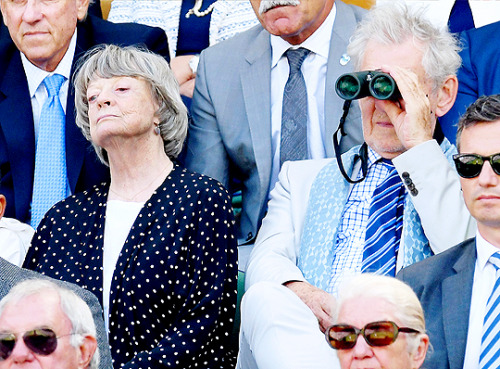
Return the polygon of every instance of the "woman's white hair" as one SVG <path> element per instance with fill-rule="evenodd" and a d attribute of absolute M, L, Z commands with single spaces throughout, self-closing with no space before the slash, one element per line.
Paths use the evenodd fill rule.
<path fill-rule="evenodd" d="M 72 291 L 46 279 L 28 279 L 15 285 L 9 292 L 0 302 L 0 316 L 8 304 L 15 304 L 24 298 L 39 294 L 43 294 L 44 290 L 54 291 L 58 294 L 61 308 L 71 322 L 73 335 L 70 338 L 70 344 L 77 349 L 83 342 L 85 336 L 89 335 L 96 338 L 96 329 L 94 320 L 91 312 L 86 302 Z M 89 366 L 89 369 L 97 369 L 99 365 L 99 351 L 97 347 Z"/>
<path fill-rule="evenodd" d="M 156 114 L 159 120 L 160 134 L 164 142 L 164 151 L 170 159 L 175 159 L 181 151 L 187 134 L 188 121 L 187 110 L 179 94 L 179 86 L 166 60 L 162 57 L 149 51 L 132 46 L 122 47 L 111 45 L 102 45 L 88 51 L 79 62 L 74 81 L 75 90 L 76 124 L 82 131 L 87 140 L 91 141 L 88 111 L 87 88 L 92 81 L 98 78 L 129 77 L 141 79 L 147 83 L 151 90 L 152 99 L 158 104 L 159 108 Z M 92 142 L 98 156 L 104 164 L 109 165 L 105 150 Z"/>
<path fill-rule="evenodd" d="M 421 333 L 408 335 L 407 341 L 409 353 L 415 352 L 418 347 L 421 335 L 425 333 L 425 321 L 423 309 L 418 298 L 412 289 L 405 283 L 395 278 L 367 273 L 363 273 L 346 280 L 339 287 L 339 292 L 334 320 L 337 324 L 338 315 L 342 306 L 345 302 L 359 297 L 383 300 L 394 307 L 395 318 L 401 326 L 412 328 L 417 330 Z"/>
<path fill-rule="evenodd" d="M 411 39 L 423 48 L 422 64 L 428 78 L 432 83 L 435 90 L 451 75 L 456 75 L 457 71 L 461 64 L 461 59 L 458 53 L 460 49 L 457 38 L 448 31 L 446 27 L 438 28 L 432 24 L 424 14 L 425 10 L 421 7 L 409 6 L 403 3 L 395 1 L 388 4 L 373 7 L 360 23 L 351 38 L 347 51 L 354 61 L 356 70 L 360 70 L 367 44 L 371 41 L 385 45 L 392 45 L 396 47 Z"/>

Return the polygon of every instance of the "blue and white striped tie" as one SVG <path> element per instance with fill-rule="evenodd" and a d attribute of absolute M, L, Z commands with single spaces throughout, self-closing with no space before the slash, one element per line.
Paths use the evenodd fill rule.
<path fill-rule="evenodd" d="M 389 167 L 389 173 L 387 177 L 375 190 L 373 194 L 365 237 L 365 245 L 363 253 L 362 272 L 370 272 L 383 275 L 395 276 L 396 266 L 396 257 L 400 242 L 401 234 L 404 204 L 404 188 L 401 180 L 394 166 L 384 160 L 383 164 Z"/>
<path fill-rule="evenodd" d="M 489 261 L 496 268 L 496 281 L 493 289 L 486 306 L 486 313 L 483 325 L 483 333 L 481 343 L 480 364 L 479 369 L 496 368 L 494 369 L 500 368 L 500 251 L 490 256 Z"/>
<path fill-rule="evenodd" d="M 65 114 L 59 98 L 59 92 L 62 85 L 65 80 L 64 76 L 57 74 L 45 78 L 43 82 L 46 88 L 48 95 L 47 99 L 41 109 L 39 125 L 39 132 L 36 147 L 34 180 L 31 213 L 31 226 L 36 229 L 44 214 L 57 202 L 67 197 L 67 174 L 65 150 Z"/>

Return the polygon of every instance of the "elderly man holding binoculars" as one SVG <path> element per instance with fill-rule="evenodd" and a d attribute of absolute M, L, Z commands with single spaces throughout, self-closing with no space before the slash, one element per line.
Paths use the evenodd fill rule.
<path fill-rule="evenodd" d="M 289 162 L 284 164 L 277 184 L 271 195 L 268 211 L 249 261 L 246 277 L 247 294 L 243 297 L 240 354 L 240 366 L 266 368 L 331 368 L 338 364 L 334 351 L 326 344 L 322 332 L 330 325 L 339 283 L 348 276 L 364 272 L 371 272 L 393 276 L 402 268 L 448 248 L 474 234 L 474 225 L 461 196 L 459 178 L 452 164 L 452 156 L 457 151 L 442 134 L 437 120 L 449 110 L 455 101 L 458 83 L 455 75 L 460 62 L 456 40 L 445 30 L 439 30 L 426 20 L 419 10 L 391 4 L 375 8 L 365 17 L 352 37 L 348 50 L 358 72 L 342 78 L 337 85 L 337 91 L 347 93 L 344 117 L 348 114 L 350 105 L 360 103 L 365 143 L 334 159 Z M 363 357 L 355 357 L 356 365 L 375 361 L 379 348 L 375 347 Z"/>

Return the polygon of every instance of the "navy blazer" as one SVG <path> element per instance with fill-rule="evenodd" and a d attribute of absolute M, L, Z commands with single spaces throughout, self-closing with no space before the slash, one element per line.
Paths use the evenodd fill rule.
<path fill-rule="evenodd" d="M 19 52 L 9 36 L 7 29 L 3 24 L 0 28 L 0 71 L 4 72 L 0 74 L 0 192 L 6 196 L 7 200 L 6 216 L 18 219 L 23 222 L 28 222 L 30 218 L 30 205 L 32 196 L 35 160 L 35 141 L 33 117 L 27 81 Z M 115 24 L 90 15 L 86 20 L 78 24 L 77 42 L 72 71 L 73 76 L 77 59 L 93 46 L 104 43 L 123 45 L 139 44 L 169 59 L 168 42 L 163 30 L 138 24 L 127 23 Z M 83 136 L 75 121 L 74 89 L 71 83 L 68 95 L 66 110 L 66 126 L 65 130 L 67 174 L 72 193 L 80 192 L 109 179 L 109 169 L 99 161 L 91 145 Z"/>
<path fill-rule="evenodd" d="M 476 256 L 475 238 L 471 238 L 456 246 L 442 253 L 412 265 L 400 271 L 397 277 L 411 286 L 421 301 L 425 313 L 426 327 L 430 340 L 433 349 L 428 352 L 426 359 L 422 368 L 437 369 L 463 369 L 467 338 L 469 317 Z"/>
<path fill-rule="evenodd" d="M 459 87 L 457 97 L 454 105 L 450 111 L 444 116 L 440 118 L 441 125 L 446 137 L 453 143 L 455 143 L 458 120 L 465 111 L 468 106 L 481 96 L 500 93 L 500 50 L 494 41 L 500 32 L 500 22 L 497 22 L 475 29 L 466 30 L 460 34 L 460 39 L 463 50 L 459 53 L 462 59 L 462 65 L 458 72 Z"/>

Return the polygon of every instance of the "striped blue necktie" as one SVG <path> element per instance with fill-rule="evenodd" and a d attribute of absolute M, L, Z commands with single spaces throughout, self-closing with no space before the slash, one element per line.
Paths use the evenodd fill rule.
<path fill-rule="evenodd" d="M 59 92 L 62 85 L 65 80 L 64 76 L 57 74 L 45 78 L 43 82 L 47 90 L 48 96 L 42 107 L 40 115 L 38 137 L 36 147 L 35 166 L 31 215 L 31 225 L 36 229 L 44 214 L 57 202 L 63 199 L 67 196 L 67 177 L 65 147 L 65 114 L 59 98 Z"/>
<path fill-rule="evenodd" d="M 310 51 L 304 48 L 297 49 L 288 49 L 285 53 L 289 63 L 289 77 L 285 85 L 283 97 L 280 150 L 280 167 L 286 160 L 298 160 L 307 159 L 308 155 L 307 138 L 307 122 L 308 116 L 307 95 L 306 84 L 301 69 L 303 62 Z"/>
<path fill-rule="evenodd" d="M 404 199 L 404 188 L 401 180 L 394 166 L 390 163 L 383 161 L 383 165 L 389 167 L 389 174 L 375 190 L 372 197 L 366 232 L 364 249 L 363 253 L 362 272 L 369 272 L 384 275 L 395 276 L 396 266 L 396 257 L 400 242 L 403 219 Z"/>
<path fill-rule="evenodd" d="M 489 258 L 489 262 L 495 267 L 496 273 L 496 281 L 486 306 L 486 313 L 483 325 L 483 332 L 481 342 L 481 348 L 479 368 L 481 369 L 494 368 L 500 368 L 500 252 L 495 253 Z"/>

